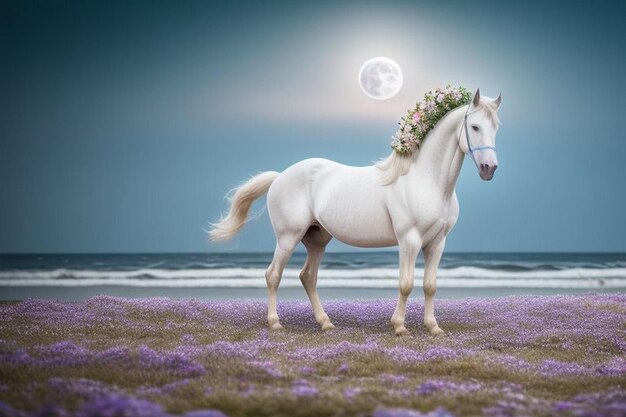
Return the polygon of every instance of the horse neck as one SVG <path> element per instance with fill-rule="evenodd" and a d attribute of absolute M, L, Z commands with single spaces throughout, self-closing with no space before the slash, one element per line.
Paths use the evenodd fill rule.
<path fill-rule="evenodd" d="M 459 131 L 467 106 L 463 106 L 452 111 L 436 124 L 424 140 L 418 155 L 409 172 L 419 178 L 429 178 L 434 181 L 438 189 L 442 190 L 445 197 L 450 197 L 454 191 L 464 158 L 464 154 L 459 146 Z"/>

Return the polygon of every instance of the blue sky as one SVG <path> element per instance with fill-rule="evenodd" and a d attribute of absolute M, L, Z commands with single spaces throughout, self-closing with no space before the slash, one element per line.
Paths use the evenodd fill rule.
<path fill-rule="evenodd" d="M 508 4 L 501 2 L 82 2 L 1 2 L 0 15 L 0 252 L 36 252 L 271 251 L 275 240 L 266 214 L 250 224 L 233 243 L 208 245 L 203 230 L 227 208 L 222 195 L 245 178 L 262 170 L 281 170 L 307 157 L 323 157 L 354 165 L 367 165 L 389 153 L 389 141 L 400 117 L 426 90 L 450 82 L 494 97 L 502 91 L 501 126 L 498 137 L 500 167 L 493 182 L 481 182 L 469 160 L 465 163 L 457 188 L 461 209 L 460 219 L 447 244 L 449 251 L 626 251 L 625 141 L 623 118 L 626 29 L 623 24 L 624 3 L 575 4 L 568 2 Z M 372 101 L 359 90 L 357 76 L 361 63 L 374 56 L 390 56 L 402 66 L 405 84 L 399 94 L 388 101 Z M 333 242 L 330 250 L 347 250 L 345 246 Z"/>

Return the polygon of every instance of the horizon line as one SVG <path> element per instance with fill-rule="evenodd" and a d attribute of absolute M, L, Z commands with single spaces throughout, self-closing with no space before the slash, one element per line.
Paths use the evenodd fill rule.
<path fill-rule="evenodd" d="M 152 252 L 136 251 L 130 251 L 126 252 L 8 252 L 0 253 L 0 256 L 51 256 L 78 255 L 82 256 L 95 255 L 105 256 L 110 255 L 248 255 L 273 254 L 273 251 L 253 251 L 231 252 L 219 252 L 215 251 L 201 252 L 192 251 L 188 252 L 184 251 L 156 251 Z M 600 251 L 596 250 L 586 251 L 579 251 L 574 251 L 444 251 L 444 255 L 447 254 L 556 254 L 605 254 L 626 255 L 626 251 Z M 397 253 L 397 250 L 373 250 L 339 251 L 326 251 L 326 254 L 350 254 L 373 253 Z M 306 251 L 294 251 L 293 255 L 298 254 L 306 254 Z"/>

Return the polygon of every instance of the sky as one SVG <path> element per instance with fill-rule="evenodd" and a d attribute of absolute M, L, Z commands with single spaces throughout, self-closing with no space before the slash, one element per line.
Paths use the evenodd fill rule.
<path fill-rule="evenodd" d="M 604 2 L 396 1 L 320 2 L 90 1 L 0 1 L 0 253 L 19 253 L 272 251 L 275 241 L 267 214 L 251 222 L 235 240 L 222 244 L 208 244 L 205 231 L 227 208 L 224 193 L 259 171 L 282 170 L 303 158 L 322 157 L 357 166 L 369 165 L 390 153 L 389 142 L 401 116 L 431 88 L 452 83 L 493 97 L 502 92 L 501 125 L 497 139 L 499 167 L 493 182 L 481 182 L 470 160 L 466 160 L 457 186 L 461 217 L 447 241 L 447 251 L 626 251 L 625 133 L 623 116 L 626 30 L 624 2 Z M 403 68 L 404 84 L 398 95 L 384 101 L 370 99 L 358 88 L 358 71 L 363 62 L 375 56 L 389 56 Z M 347 246 L 333 241 L 328 250 L 352 250 Z"/>

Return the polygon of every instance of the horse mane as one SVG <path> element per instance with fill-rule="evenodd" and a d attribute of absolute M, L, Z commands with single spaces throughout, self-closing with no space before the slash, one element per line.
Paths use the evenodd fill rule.
<path fill-rule="evenodd" d="M 419 153 L 419 148 L 409 155 L 401 155 L 394 151 L 386 158 L 379 160 L 375 165 L 381 172 L 382 185 L 388 185 L 393 183 L 400 177 L 406 174 L 409 170 L 411 165 Z M 495 127 L 496 126 L 501 124 L 497 112 L 497 105 L 490 101 L 481 100 L 478 107 L 484 109 Z M 428 139 L 428 134 L 427 136 L 424 140 Z"/>
<path fill-rule="evenodd" d="M 388 185 L 396 181 L 401 176 L 405 175 L 408 171 L 411 165 L 419 153 L 419 150 L 415 150 L 411 155 L 402 155 L 392 150 L 391 154 L 388 157 L 378 161 L 375 165 L 381 172 L 382 176 L 382 185 Z"/>

